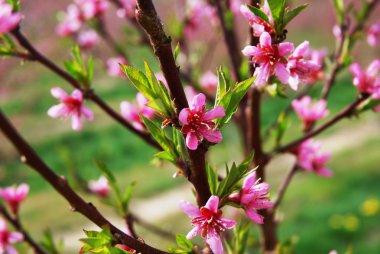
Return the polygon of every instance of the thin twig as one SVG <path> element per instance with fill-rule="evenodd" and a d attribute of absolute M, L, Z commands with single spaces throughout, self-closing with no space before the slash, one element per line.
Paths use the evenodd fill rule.
<path fill-rule="evenodd" d="M 20 135 L 0 110 L 0 128 L 4 134 L 20 153 L 24 162 L 37 172 L 63 197 L 70 203 L 72 210 L 80 213 L 100 227 L 109 226 L 110 230 L 117 242 L 122 243 L 142 253 L 153 254 L 166 254 L 168 253 L 152 247 L 127 235 L 112 224 L 98 211 L 94 205 L 83 200 L 70 186 L 64 177 L 61 177 L 54 173 L 37 154 L 30 146 Z"/>
<path fill-rule="evenodd" d="M 298 166 L 296 163 L 289 172 L 286 177 L 284 181 L 281 185 L 275 201 L 273 207 L 273 209 L 276 209 L 279 205 L 281 202 L 288 187 L 294 175 L 297 171 L 298 170 Z"/>
<path fill-rule="evenodd" d="M 24 228 L 21 223 L 18 217 L 13 217 L 6 209 L 1 203 L 0 205 L 0 213 L 15 229 L 23 235 L 24 239 L 33 249 L 36 254 L 48 254 L 42 248 L 31 236 Z"/>
<path fill-rule="evenodd" d="M 68 73 L 59 67 L 43 55 L 36 49 L 33 46 L 28 40 L 21 32 L 18 28 L 12 31 L 13 36 L 16 38 L 20 45 L 26 49 L 34 60 L 40 63 L 65 80 L 75 88 L 82 90 L 79 82 L 73 77 Z M 158 149 L 161 150 L 161 147 L 156 143 L 148 133 L 138 131 L 128 122 L 119 114 L 111 108 L 101 99 L 93 92 L 89 94 L 89 98 L 95 103 L 106 113 L 112 118 L 129 130 L 134 133 L 145 141 L 145 142 Z"/>

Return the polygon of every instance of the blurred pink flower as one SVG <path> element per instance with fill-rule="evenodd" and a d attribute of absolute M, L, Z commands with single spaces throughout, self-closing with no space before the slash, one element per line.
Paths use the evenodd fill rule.
<path fill-rule="evenodd" d="M 229 197 L 229 200 L 242 206 L 248 217 L 255 223 L 260 224 L 264 224 L 264 217 L 258 214 L 257 210 L 269 208 L 273 208 L 273 203 L 270 202 L 268 197 L 269 185 L 265 182 L 259 183 L 260 179 L 256 179 L 256 173 L 252 171 L 244 180 L 243 185 L 240 192 L 231 194 Z"/>
<path fill-rule="evenodd" d="M 99 37 L 96 31 L 91 29 L 87 30 L 85 30 L 80 32 L 78 35 L 78 36 L 77 40 L 80 47 L 85 49 L 89 49 L 93 47 L 99 43 Z"/>
<path fill-rule="evenodd" d="M 97 180 L 90 180 L 88 184 L 88 187 L 90 191 L 94 193 L 103 198 L 107 197 L 109 195 L 110 189 L 107 178 L 106 178 L 103 176 L 102 176 Z"/>
<path fill-rule="evenodd" d="M 318 102 L 312 103 L 312 99 L 308 96 L 301 97 L 303 98 L 293 100 L 291 104 L 298 116 L 303 122 L 305 130 L 306 131 L 308 131 L 310 127 L 314 124 L 314 122 L 321 119 L 325 117 L 329 114 L 329 112 L 326 108 L 327 104 L 325 100 L 319 100 Z"/>
<path fill-rule="evenodd" d="M 186 201 L 182 200 L 179 205 L 181 210 L 189 216 L 192 220 L 192 225 L 195 227 L 186 235 L 187 239 L 191 239 L 198 234 L 201 233 L 201 236 L 204 238 L 214 254 L 223 254 L 223 245 L 219 234 L 227 229 L 233 228 L 237 224 L 234 220 L 226 218 L 222 218 L 222 211 L 218 209 L 219 203 L 219 196 L 211 196 L 205 206 L 204 206 L 199 209 L 192 204 Z"/>
<path fill-rule="evenodd" d="M 380 99 L 380 60 L 376 59 L 371 63 L 365 71 L 363 70 L 362 69 L 358 63 L 354 63 L 350 65 L 350 70 L 354 77 L 353 81 L 354 87 L 355 85 L 358 89 L 360 93 L 366 93 L 371 94 L 372 98 L 375 99 Z"/>
<path fill-rule="evenodd" d="M 100 15 L 101 15 L 105 12 L 108 7 L 108 1 L 106 0 L 75 0 L 75 3 L 79 8 L 81 12 L 83 19 L 88 20 Z"/>
<path fill-rule="evenodd" d="M 158 72 L 154 74 L 156 75 L 155 76 L 158 81 L 161 81 L 168 89 L 168 85 L 166 80 L 162 72 Z"/>
<path fill-rule="evenodd" d="M 187 101 L 192 101 L 194 97 L 198 94 L 196 90 L 191 86 L 190 85 L 186 85 L 185 87 L 184 85 L 184 89 L 185 95 L 187 99 Z"/>
<path fill-rule="evenodd" d="M 320 70 L 320 65 L 316 64 L 314 61 L 307 59 L 310 49 L 308 40 L 297 46 L 292 55 L 288 58 L 288 62 L 287 66 L 290 72 L 289 82 L 289 86 L 294 90 L 298 90 L 298 85 L 300 82 L 309 83 L 312 78 L 314 73 Z"/>
<path fill-rule="evenodd" d="M 48 111 L 48 115 L 53 118 L 57 118 L 59 117 L 65 119 L 71 116 L 71 125 L 73 130 L 78 131 L 82 128 L 82 122 L 81 118 L 82 116 L 89 121 L 93 120 L 93 112 L 84 105 L 84 100 L 82 92 L 78 89 L 75 89 L 70 96 L 62 89 L 57 87 L 51 89 L 51 93 L 53 97 L 58 99 L 61 103 L 52 107 Z"/>
<path fill-rule="evenodd" d="M 218 83 L 218 78 L 213 72 L 209 71 L 206 71 L 200 78 L 199 83 L 202 88 L 207 92 L 211 92 L 213 93 L 216 91 Z"/>
<path fill-rule="evenodd" d="M 12 13 L 12 5 L 8 4 L 5 0 L 0 0 L 0 35 L 8 33 L 18 26 L 22 19 L 22 15 L 18 12 Z"/>
<path fill-rule="evenodd" d="M 117 16 L 121 18 L 130 17 L 134 17 L 135 14 L 136 0 L 118 0 L 122 8 L 118 9 L 117 12 Z"/>
<path fill-rule="evenodd" d="M 229 3 L 229 7 L 232 13 L 236 15 L 240 13 L 240 6 L 241 6 L 243 1 L 241 0 L 230 0 Z"/>
<path fill-rule="evenodd" d="M 149 119 L 152 119 L 155 113 L 155 110 L 145 105 L 149 102 L 148 101 L 144 96 L 143 94 L 139 93 L 136 96 L 136 103 L 131 103 L 127 101 L 123 101 L 120 105 L 121 111 L 121 115 L 129 122 L 138 130 L 142 131 L 146 130 L 143 122 L 139 115 L 141 115 Z"/>
<path fill-rule="evenodd" d="M 268 23 L 259 17 L 254 14 L 247 6 L 248 5 L 241 5 L 240 7 L 240 11 L 243 16 L 248 19 L 249 23 L 253 30 L 253 35 L 256 37 L 260 37 L 263 32 L 267 32 L 267 33 L 271 34 L 274 32 L 273 25 L 274 25 L 273 18 L 271 15 L 269 7 L 267 2 L 266 0 L 264 6 L 263 10 L 268 17 L 270 23 Z"/>
<path fill-rule="evenodd" d="M 192 38 L 198 33 L 207 32 L 211 31 L 211 28 L 215 26 L 218 22 L 218 20 L 215 8 L 209 4 L 204 0 L 193 0 L 188 2 L 188 14 L 185 23 L 184 33 L 187 38 Z"/>
<path fill-rule="evenodd" d="M 338 41 L 342 40 L 342 31 L 340 27 L 339 28 L 339 24 L 338 26 L 337 24 L 333 26 L 332 32 L 336 40 Z"/>
<path fill-rule="evenodd" d="M 314 49 L 310 48 L 305 54 L 305 58 L 313 63 L 318 66 L 318 69 L 314 70 L 311 71 L 307 80 L 305 80 L 305 83 L 310 84 L 314 83 L 324 77 L 323 68 L 323 61 L 327 54 L 327 50 L 325 48 L 319 49 Z"/>
<path fill-rule="evenodd" d="M 18 187 L 14 186 L 12 186 L 4 188 L 0 188 L 0 196 L 9 207 L 14 214 L 17 214 L 19 209 L 20 204 L 24 201 L 26 197 L 29 192 L 29 185 L 25 183 L 21 183 Z"/>
<path fill-rule="evenodd" d="M 179 115 L 179 120 L 182 126 L 182 133 L 186 135 L 186 143 L 187 147 L 191 150 L 197 150 L 198 144 L 202 142 L 203 138 L 210 142 L 215 143 L 219 143 L 222 139 L 222 135 L 220 131 L 216 129 L 214 129 L 215 125 L 211 120 L 222 117 L 226 114 L 222 106 L 218 106 L 213 109 L 206 111 L 206 99 L 205 95 L 200 93 L 194 97 L 191 103 L 189 108 L 182 109 Z"/>
<path fill-rule="evenodd" d="M 367 40 L 370 46 L 371 45 L 373 47 L 380 46 L 380 21 L 377 21 L 377 22 L 373 24 L 368 28 L 367 33 Z"/>
<path fill-rule="evenodd" d="M 64 15 L 64 18 L 61 23 L 60 22 L 56 28 L 56 32 L 59 36 L 66 37 L 70 36 L 77 32 L 78 32 L 82 25 L 81 14 L 79 9 L 75 4 L 71 4 L 67 7 L 67 11 Z"/>
<path fill-rule="evenodd" d="M 325 167 L 326 162 L 327 162 L 331 155 L 330 153 L 321 153 L 321 141 L 313 141 L 312 139 L 308 139 L 301 144 L 297 150 L 297 164 L 302 168 L 307 171 L 311 172 L 313 171 L 317 174 L 321 176 L 329 177 L 333 174 L 331 170 Z"/>
<path fill-rule="evenodd" d="M 253 64 L 259 64 L 259 67 L 256 68 L 254 75 L 256 76 L 255 85 L 261 87 L 267 84 L 270 76 L 276 75 L 282 83 L 286 84 L 288 82 L 290 74 L 288 69 L 286 67 L 287 63 L 286 56 L 292 53 L 294 49 L 294 45 L 288 42 L 284 42 L 277 45 L 272 45 L 272 40 L 270 34 L 266 32 L 263 32 L 260 37 L 260 43 L 256 46 L 246 46 L 242 51 L 245 56 L 251 56 Z"/>
<path fill-rule="evenodd" d="M 0 216 L 0 253 L 3 254 L 3 253 L 10 254 L 17 254 L 18 252 L 12 245 L 15 243 L 23 241 L 24 238 L 22 233 L 16 232 L 12 232 L 8 230 L 5 222 Z"/>
<path fill-rule="evenodd" d="M 124 77 L 124 73 L 120 66 L 120 64 L 126 65 L 127 64 L 128 64 L 125 58 L 120 56 L 121 57 L 109 58 L 106 63 L 108 74 L 113 77 Z"/>

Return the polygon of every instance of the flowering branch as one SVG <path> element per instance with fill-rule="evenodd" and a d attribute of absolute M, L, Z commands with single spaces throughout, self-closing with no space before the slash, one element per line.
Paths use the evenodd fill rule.
<path fill-rule="evenodd" d="M 10 215 L 4 206 L 0 204 L 0 213 L 15 229 L 23 235 L 25 241 L 33 248 L 35 253 L 38 254 L 46 254 L 46 253 L 41 247 L 38 243 L 37 244 L 24 228 L 17 217 L 15 217 L 15 218 Z"/>
<path fill-rule="evenodd" d="M 159 61 L 163 73 L 168 84 L 171 97 L 175 105 L 177 114 L 183 109 L 189 107 L 181 82 L 178 69 L 175 62 L 172 50 L 170 38 L 166 36 L 161 23 L 154 6 L 151 0 L 137 0 L 138 6 L 137 4 L 136 18 L 138 22 L 143 28 L 149 36 L 150 42 Z M 207 178 L 206 171 L 205 150 L 200 146 L 195 150 L 187 149 L 191 163 L 191 172 L 187 174 L 188 179 L 194 186 L 197 193 L 197 202 L 199 206 L 205 205 L 211 194 Z"/>
<path fill-rule="evenodd" d="M 22 160 L 33 169 L 37 172 L 62 196 L 69 202 L 73 211 L 77 211 L 100 227 L 109 226 L 110 229 L 116 241 L 124 244 L 140 252 L 150 254 L 165 254 L 168 253 L 157 249 L 150 246 L 127 235 L 112 224 L 100 213 L 92 203 L 88 203 L 81 198 L 69 185 L 66 179 L 55 174 L 53 170 L 51 170 L 20 135 L 0 110 L 0 128 L 4 134 L 12 143 L 22 156 Z"/>
<path fill-rule="evenodd" d="M 273 152 L 280 153 L 288 151 L 302 143 L 304 141 L 312 137 L 313 137 L 327 129 L 344 118 L 352 116 L 357 106 L 362 102 L 369 98 L 370 94 L 361 94 L 359 98 L 357 98 L 354 102 L 349 105 L 327 122 L 318 128 L 307 133 L 303 136 L 297 140 L 293 141 L 288 144 L 278 148 Z"/>
<path fill-rule="evenodd" d="M 28 40 L 21 32 L 18 27 L 12 31 L 12 35 L 16 38 L 20 45 L 28 51 L 31 58 L 40 63 L 52 71 L 65 80 L 74 87 L 78 89 L 82 90 L 78 81 L 74 78 L 68 73 L 60 68 L 34 48 L 32 44 Z M 141 138 L 147 143 L 160 150 L 162 148 L 153 140 L 149 134 L 141 132 L 137 130 L 120 115 L 111 108 L 101 99 L 94 93 L 90 92 L 91 93 L 86 93 L 88 97 L 102 109 L 107 114 L 126 128 L 134 133 Z"/>

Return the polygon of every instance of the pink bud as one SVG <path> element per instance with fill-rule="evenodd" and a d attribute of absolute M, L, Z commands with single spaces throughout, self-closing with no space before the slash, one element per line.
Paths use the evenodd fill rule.
<path fill-rule="evenodd" d="M 108 59 L 106 64 L 107 66 L 107 70 L 109 75 L 113 77 L 123 77 L 124 75 L 123 71 L 120 66 L 120 64 L 126 65 L 127 64 L 128 64 L 125 58 L 120 56 L 119 57 L 111 58 Z"/>
<path fill-rule="evenodd" d="M 110 189 L 107 178 L 106 178 L 103 176 L 102 176 L 97 180 L 93 180 L 89 181 L 88 187 L 90 191 L 94 193 L 103 198 L 107 197 L 109 195 Z"/>
<path fill-rule="evenodd" d="M 20 204 L 24 201 L 29 191 L 29 185 L 25 183 L 21 183 L 18 187 L 14 186 L 12 186 L 4 188 L 0 188 L 0 196 L 8 205 L 14 214 L 17 214 L 19 209 Z"/>
<path fill-rule="evenodd" d="M 12 6 L 4 1 L 0 1 L 0 35 L 8 33 L 18 26 L 22 19 L 22 15 L 18 12 L 12 13 Z"/>

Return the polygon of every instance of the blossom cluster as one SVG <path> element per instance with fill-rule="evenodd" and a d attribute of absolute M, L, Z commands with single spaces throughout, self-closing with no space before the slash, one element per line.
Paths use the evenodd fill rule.
<path fill-rule="evenodd" d="M 12 12 L 12 6 L 4 0 L 0 0 L 0 35 L 8 33 L 18 26 L 22 19 L 22 15 L 18 12 Z"/>

